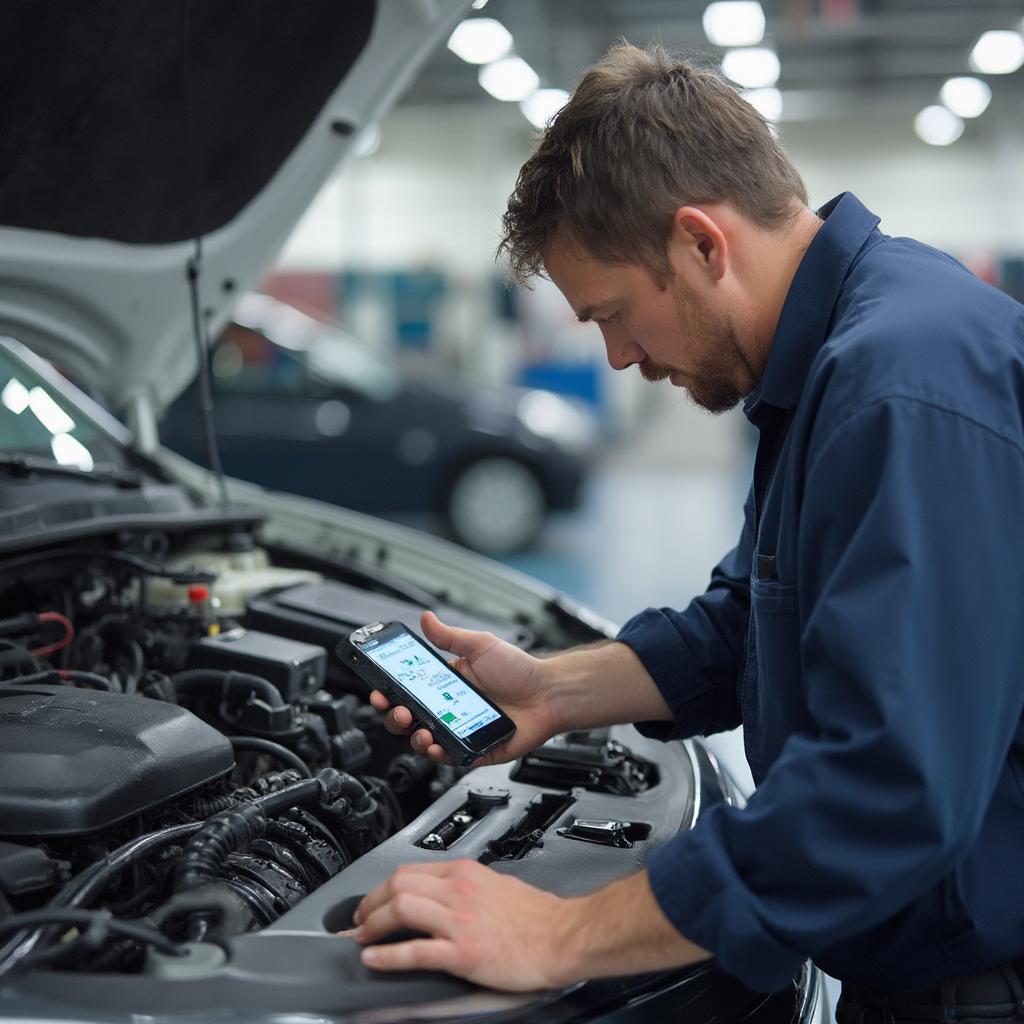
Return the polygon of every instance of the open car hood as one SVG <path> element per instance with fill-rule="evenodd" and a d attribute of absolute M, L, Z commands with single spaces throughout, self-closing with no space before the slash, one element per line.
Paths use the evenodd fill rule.
<path fill-rule="evenodd" d="M 0 32 L 11 44 L 0 74 L 6 112 L 0 155 L 0 334 L 11 334 L 70 373 L 117 409 L 141 401 L 160 411 L 186 386 L 196 370 L 188 269 L 201 233 L 200 290 L 207 330 L 214 336 L 228 320 L 235 300 L 259 280 L 325 180 L 349 153 L 359 132 L 382 115 L 469 6 L 468 0 L 272 0 L 241 6 L 231 0 L 105 0 L 97 4 L 11 0 L 0 7 Z"/>

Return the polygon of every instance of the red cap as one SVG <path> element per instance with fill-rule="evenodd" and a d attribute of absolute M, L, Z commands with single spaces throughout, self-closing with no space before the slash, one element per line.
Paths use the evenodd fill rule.
<path fill-rule="evenodd" d="M 193 585 L 188 588 L 187 594 L 188 599 L 191 603 L 196 604 L 206 602 L 209 598 L 209 588 L 204 585 Z"/>

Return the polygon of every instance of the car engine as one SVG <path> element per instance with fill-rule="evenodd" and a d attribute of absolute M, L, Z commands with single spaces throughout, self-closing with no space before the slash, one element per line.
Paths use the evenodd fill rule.
<path fill-rule="evenodd" d="M 526 648 L 534 642 L 524 627 L 481 622 L 391 578 L 338 560 L 267 551 L 243 525 L 189 531 L 136 531 L 0 557 L 0 973 L 43 968 L 137 973 L 155 951 L 183 942 L 220 942 L 271 923 L 440 798 L 466 771 L 412 755 L 405 739 L 388 734 L 362 683 L 335 654 L 335 647 L 356 625 L 396 618 L 416 628 L 425 597 L 451 623 L 493 631 Z"/>

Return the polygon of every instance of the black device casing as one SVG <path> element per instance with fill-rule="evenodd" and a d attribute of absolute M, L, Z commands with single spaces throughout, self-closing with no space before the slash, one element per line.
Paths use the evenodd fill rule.
<path fill-rule="evenodd" d="M 369 685 L 381 691 L 391 701 L 408 707 L 413 715 L 413 728 L 424 727 L 430 730 L 434 739 L 458 765 L 467 765 L 504 742 L 515 733 L 515 725 L 508 716 L 403 623 L 395 621 L 387 623 L 373 623 L 352 632 L 338 647 L 337 653 Z M 478 747 L 458 737 L 412 694 L 368 657 L 352 639 L 356 634 L 375 628 L 374 638 L 391 639 L 402 631 L 447 668 L 485 701 L 498 710 L 502 717 L 479 730 L 482 745 Z"/>

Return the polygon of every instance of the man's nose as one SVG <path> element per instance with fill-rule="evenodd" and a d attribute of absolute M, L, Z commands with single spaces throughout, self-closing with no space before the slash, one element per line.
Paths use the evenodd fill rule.
<path fill-rule="evenodd" d="M 622 331 L 606 328 L 603 332 L 608 362 L 614 370 L 624 370 L 630 366 L 641 362 L 645 357 L 646 353 L 629 335 Z"/>

